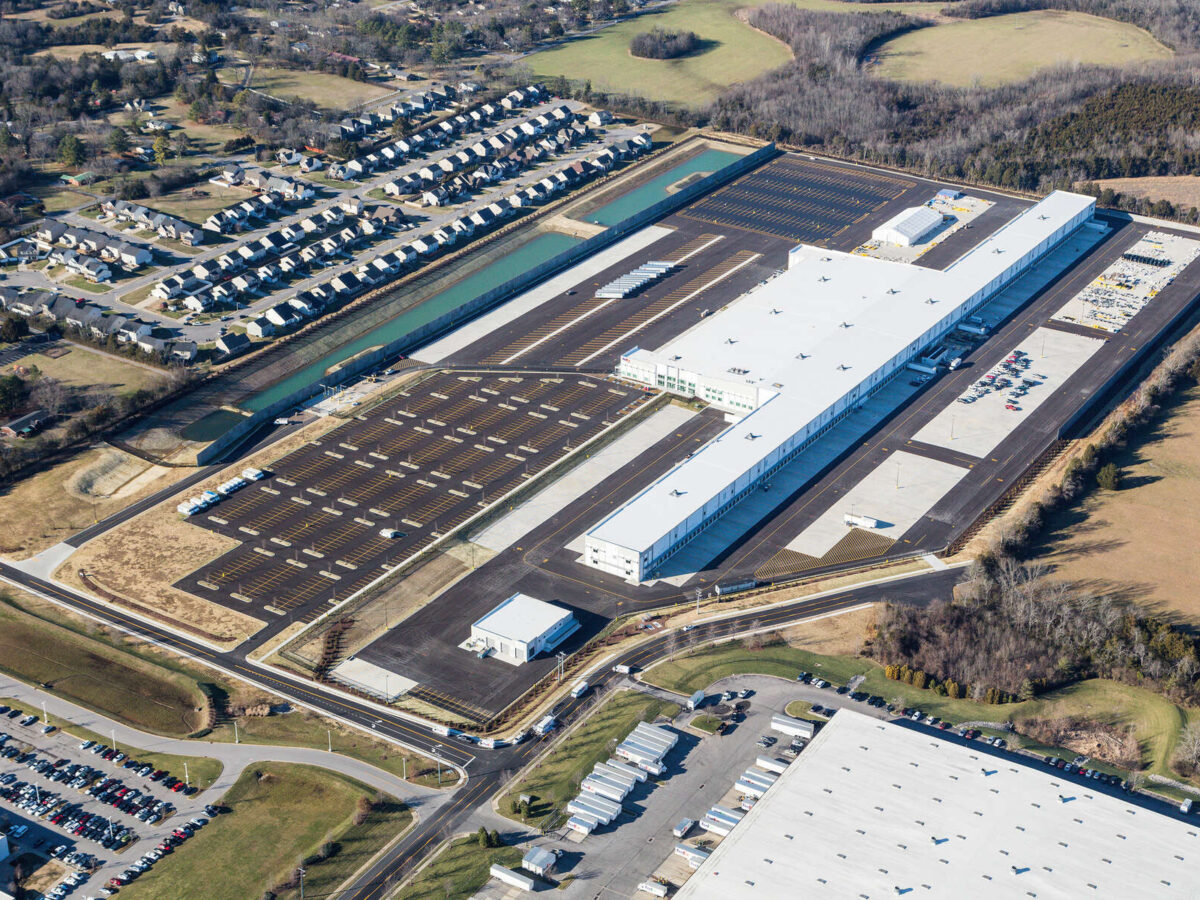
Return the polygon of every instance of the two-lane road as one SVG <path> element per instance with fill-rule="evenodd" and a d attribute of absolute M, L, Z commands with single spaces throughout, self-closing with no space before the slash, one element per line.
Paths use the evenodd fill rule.
<path fill-rule="evenodd" d="M 314 684 L 256 666 L 245 658 L 245 650 L 222 652 L 129 615 L 116 608 L 0 563 L 0 578 L 92 618 L 183 655 L 301 705 L 401 743 L 414 750 L 463 768 L 469 776 L 453 797 L 371 865 L 344 891 L 338 893 L 338 900 L 379 900 L 448 835 L 457 831 L 476 809 L 486 806 L 509 774 L 518 771 L 544 748 L 538 740 L 487 750 L 466 742 L 433 734 L 424 726 L 366 701 L 324 690 Z M 714 619 L 695 627 L 697 643 L 712 641 L 754 629 L 778 628 L 879 600 L 922 605 L 937 597 L 948 597 L 960 573 L 953 569 L 918 573 L 893 580 Z M 667 632 L 643 643 L 610 662 L 643 669 L 678 651 L 678 633 Z M 563 702 L 556 713 L 561 722 L 570 723 L 591 701 L 586 697 Z M 601 691 L 611 676 L 607 668 L 588 679 Z"/>

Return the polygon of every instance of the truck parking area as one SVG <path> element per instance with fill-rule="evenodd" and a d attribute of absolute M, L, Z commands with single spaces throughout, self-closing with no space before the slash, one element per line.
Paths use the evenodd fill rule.
<path fill-rule="evenodd" d="M 308 621 L 414 555 L 640 405 L 647 394 L 599 378 L 557 374 L 438 372 L 272 464 L 268 476 L 191 519 L 195 524 L 243 541 L 241 545 L 177 583 L 177 587 L 236 608 L 254 607 Z"/>

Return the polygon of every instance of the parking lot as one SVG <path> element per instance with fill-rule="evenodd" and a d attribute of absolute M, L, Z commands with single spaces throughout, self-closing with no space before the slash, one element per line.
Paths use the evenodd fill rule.
<path fill-rule="evenodd" d="M 793 241 L 824 245 L 840 237 L 850 227 L 916 187 L 916 181 L 861 169 L 854 169 L 789 155 L 778 158 L 693 204 L 682 215 L 702 222 L 772 235 Z"/>
<path fill-rule="evenodd" d="M 188 786 L 181 773 L 176 774 L 139 762 L 137 754 L 79 738 L 42 724 L 40 718 L 23 725 L 33 713 L 3 706 L 0 715 L 0 734 L 5 735 L 0 752 L 0 817 L 13 823 L 9 833 L 15 851 L 58 860 L 66 872 L 82 873 L 68 878 L 45 896 L 57 900 L 73 895 L 85 882 L 87 894 L 105 893 L 104 883 L 135 866 L 143 871 L 186 840 L 208 813 L 195 785 Z"/>
<path fill-rule="evenodd" d="M 601 379 L 551 374 L 439 372 L 271 464 L 267 479 L 251 484 L 192 519 L 195 524 L 242 541 L 241 545 L 177 583 L 177 587 L 236 608 L 251 607 L 308 621 L 418 552 L 645 402 L 646 393 Z"/>

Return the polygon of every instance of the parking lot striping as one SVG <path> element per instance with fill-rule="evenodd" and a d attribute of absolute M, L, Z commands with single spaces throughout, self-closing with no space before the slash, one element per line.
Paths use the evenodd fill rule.
<path fill-rule="evenodd" d="M 590 304 L 584 312 L 566 322 L 561 326 L 528 344 L 502 361 L 501 365 L 511 365 L 521 357 L 562 333 L 572 328 L 591 316 L 617 301 L 614 297 L 595 304 Z"/>
<path fill-rule="evenodd" d="M 621 343 L 626 341 L 641 330 L 702 293 L 735 274 L 739 270 L 761 258 L 761 254 L 750 251 L 740 251 L 728 262 L 733 264 L 707 282 L 697 287 L 674 302 L 635 325 L 586 356 L 572 364 L 576 366 L 582 366 Z M 724 267 L 718 266 L 705 275 Z"/>
<path fill-rule="evenodd" d="M 678 264 L 682 263 L 725 239 L 725 235 L 704 233 L 662 256 L 662 260 Z"/>

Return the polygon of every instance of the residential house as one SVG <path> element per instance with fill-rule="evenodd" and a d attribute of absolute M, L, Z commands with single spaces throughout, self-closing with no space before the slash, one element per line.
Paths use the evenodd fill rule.
<path fill-rule="evenodd" d="M 198 351 L 198 347 L 196 343 L 192 341 L 182 340 L 175 340 L 170 343 L 168 349 L 169 358 L 173 361 L 180 361 L 186 363 L 190 363 L 196 358 Z"/>
<path fill-rule="evenodd" d="M 275 333 L 275 325 L 264 316 L 261 316 L 248 323 L 246 331 L 247 335 L 252 338 L 263 338 L 271 336 Z"/>
<path fill-rule="evenodd" d="M 285 302 L 276 305 L 267 310 L 265 317 L 269 322 L 279 328 L 287 328 L 299 323 L 300 317 L 296 309 Z"/>
<path fill-rule="evenodd" d="M 245 334 L 239 333 L 228 333 L 218 338 L 215 343 L 215 347 L 220 354 L 225 357 L 231 357 L 247 350 L 251 345 L 251 341 Z"/>

